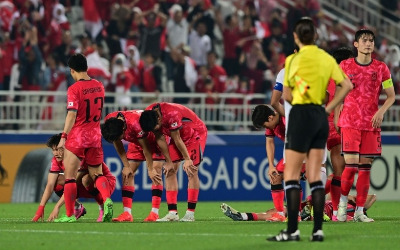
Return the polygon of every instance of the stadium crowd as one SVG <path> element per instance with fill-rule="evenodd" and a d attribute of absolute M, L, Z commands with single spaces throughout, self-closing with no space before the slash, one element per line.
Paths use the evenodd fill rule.
<path fill-rule="evenodd" d="M 96 0 L 74 1 L 70 0 L 5 0 L 0 2 L 0 64 L 3 69 L 0 73 L 0 90 L 65 90 L 72 82 L 66 63 L 72 53 L 81 52 L 88 58 L 89 74 L 104 83 L 107 92 L 117 92 L 121 98 L 115 101 L 125 105 L 140 101 L 127 96 L 132 92 L 187 92 L 208 93 L 207 103 L 211 104 L 219 102 L 218 93 L 266 93 L 265 103 L 269 103 L 276 75 L 283 66 L 286 57 L 294 52 L 293 26 L 301 16 L 311 16 L 318 28 L 318 46 L 329 52 L 344 46 L 352 46 L 352 35 L 346 32 L 340 21 L 334 21 L 330 28 L 321 21 L 323 14 L 318 0 L 295 0 L 295 6 L 288 5 L 283 1 L 263 0 Z M 376 50 L 374 56 L 388 64 L 397 90 L 400 82 L 400 50 L 398 45 L 389 43 L 376 31 Z M 189 102 L 188 97 L 174 100 L 177 104 Z M 236 104 L 238 100 L 228 100 Z"/>

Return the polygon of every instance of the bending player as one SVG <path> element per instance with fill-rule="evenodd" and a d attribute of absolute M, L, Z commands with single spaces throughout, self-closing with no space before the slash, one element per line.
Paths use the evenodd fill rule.
<path fill-rule="evenodd" d="M 268 174 L 270 179 L 271 187 L 271 193 L 273 202 L 277 213 L 267 220 L 272 221 L 280 221 L 282 222 L 286 220 L 284 209 L 284 192 L 282 182 L 283 179 L 284 165 L 283 159 L 280 160 L 276 166 L 274 162 L 275 156 L 275 146 L 274 137 L 277 136 L 280 140 L 285 141 L 285 124 L 286 126 L 285 118 L 274 111 L 266 105 L 257 105 L 254 110 L 252 116 L 253 125 L 257 128 L 265 128 L 266 144 L 266 150 L 269 163 L 269 167 Z M 303 166 L 302 174 L 304 175 L 305 170 L 305 166 Z M 300 201 L 302 198 L 302 194 L 300 194 Z"/>
<path fill-rule="evenodd" d="M 127 221 L 133 222 L 133 218 L 131 210 L 134 191 L 134 176 L 141 163 L 146 160 L 149 176 L 152 181 L 152 209 L 148 217 L 143 221 L 156 221 L 159 217 L 158 213 L 161 201 L 163 187 L 162 178 L 162 168 L 165 158 L 158 149 L 154 134 L 151 132 L 143 132 L 138 121 L 143 110 L 126 111 L 114 112 L 107 115 L 104 123 L 101 127 L 101 131 L 105 140 L 113 144 L 124 166 L 122 173 L 123 184 L 122 189 L 123 213 L 112 220 L 120 222 Z M 167 151 L 163 153 L 167 156 L 167 164 L 173 164 Z M 126 153 L 122 140 L 130 142 Z"/>
<path fill-rule="evenodd" d="M 183 105 L 163 102 L 151 104 L 141 115 L 140 124 L 144 132 L 148 132 L 152 131 L 155 134 L 157 143 L 162 152 L 168 151 L 171 158 L 174 163 L 173 166 L 168 165 L 164 166 L 164 172 L 166 176 L 166 194 L 169 213 L 164 217 L 156 221 L 178 221 L 177 203 L 178 185 L 176 173 L 177 173 L 180 161 L 184 160 L 183 169 L 188 177 L 188 207 L 185 216 L 180 219 L 180 221 L 186 221 L 190 222 L 195 220 L 194 214 L 198 198 L 200 183 L 198 175 L 198 167 L 202 160 L 207 138 L 207 128 L 201 119 L 191 110 Z M 171 142 L 167 144 L 164 136 L 170 136 Z"/>

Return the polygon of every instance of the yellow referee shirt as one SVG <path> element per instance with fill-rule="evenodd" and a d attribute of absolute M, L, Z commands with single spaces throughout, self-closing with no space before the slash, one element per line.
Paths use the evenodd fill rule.
<path fill-rule="evenodd" d="M 285 73 L 283 85 L 291 88 L 293 98 L 292 105 L 301 104 L 311 104 L 322 105 L 325 100 L 326 90 L 330 79 L 333 79 L 337 84 L 341 82 L 347 77 L 340 68 L 333 57 L 321 49 L 314 45 L 307 45 L 302 47 L 298 53 L 290 55 L 285 62 Z"/>

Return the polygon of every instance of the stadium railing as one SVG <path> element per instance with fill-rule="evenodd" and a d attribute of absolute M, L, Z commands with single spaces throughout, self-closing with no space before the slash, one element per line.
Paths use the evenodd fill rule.
<path fill-rule="evenodd" d="M 218 94 L 219 100 L 217 104 L 207 104 L 206 99 L 208 98 L 207 94 L 201 93 L 139 93 L 138 92 L 129 94 L 128 99 L 135 101 L 128 105 L 118 103 L 124 98 L 114 93 L 106 93 L 106 100 L 104 104 L 102 117 L 109 113 L 120 110 L 143 109 L 153 102 L 173 102 L 178 98 L 186 98 L 190 101 L 185 105 L 193 110 L 207 125 L 211 131 L 216 130 L 220 132 L 247 132 L 252 130 L 251 114 L 254 107 L 259 103 L 265 103 L 265 94 L 255 94 L 247 95 L 231 93 Z M 34 91 L 22 91 L 11 93 L 7 91 L 0 91 L 0 133 L 45 133 L 61 131 L 65 122 L 66 110 L 66 92 Z M 388 134 L 398 133 L 400 130 L 400 105 L 393 105 L 385 115 L 382 127 L 383 131 Z M 400 95 L 396 95 L 396 102 L 400 104 Z M 237 104 L 230 104 L 233 102 Z"/>

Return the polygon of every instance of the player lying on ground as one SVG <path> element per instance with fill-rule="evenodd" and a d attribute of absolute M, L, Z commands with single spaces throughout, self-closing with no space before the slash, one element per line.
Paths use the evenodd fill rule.
<path fill-rule="evenodd" d="M 264 212 L 259 213 L 249 212 L 241 212 L 233 208 L 226 203 L 222 203 L 221 208 L 222 212 L 228 217 L 235 221 L 269 221 L 274 215 L 277 211 L 276 208 L 272 208 Z M 312 200 L 307 200 L 302 203 L 301 219 L 304 221 L 308 220 L 312 220 L 312 207 L 310 201 Z M 326 200 L 324 208 L 324 221 L 328 221 L 332 220 L 333 210 L 332 204 L 331 200 Z M 349 194 L 348 199 L 347 213 L 349 214 L 348 220 L 354 219 L 350 216 L 354 213 L 356 205 L 356 197 Z M 372 206 L 376 200 L 376 194 L 370 194 L 367 199 L 364 212 Z M 286 206 L 284 206 L 284 212 L 286 217 Z"/>
<path fill-rule="evenodd" d="M 269 209 L 265 212 L 261 213 L 249 212 L 240 212 L 228 205 L 229 204 L 221 203 L 221 209 L 224 214 L 233 220 L 238 221 L 261 221 L 265 220 L 270 222 L 272 217 L 273 218 L 275 213 L 277 212 L 276 208 Z M 327 183 L 325 187 L 326 197 L 324 208 L 324 221 L 328 221 L 332 220 L 333 214 L 333 208 L 330 194 L 331 184 L 333 174 L 328 177 Z M 311 196 L 308 196 L 306 200 L 301 203 L 301 220 L 312 220 L 313 215 L 313 211 L 311 203 Z M 349 194 L 347 208 L 348 220 L 353 220 L 353 216 L 355 211 L 356 203 L 356 197 Z M 368 209 L 375 203 L 376 199 L 376 194 L 370 194 L 367 199 L 364 212 L 366 214 L 367 209 Z M 287 212 L 284 206 L 285 217 Z"/>

